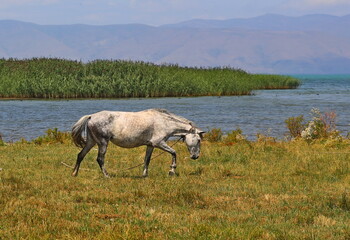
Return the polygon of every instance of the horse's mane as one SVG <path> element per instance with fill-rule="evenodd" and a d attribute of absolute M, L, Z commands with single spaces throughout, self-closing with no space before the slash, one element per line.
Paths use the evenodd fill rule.
<path fill-rule="evenodd" d="M 189 124 L 194 127 L 195 127 L 195 124 L 191 121 L 189 121 L 189 120 L 185 118 L 174 114 L 165 109 L 156 108 L 154 109 L 150 109 L 151 111 L 155 111 L 164 115 L 169 119 L 173 120 L 174 121 L 183 123 L 188 124 Z"/>

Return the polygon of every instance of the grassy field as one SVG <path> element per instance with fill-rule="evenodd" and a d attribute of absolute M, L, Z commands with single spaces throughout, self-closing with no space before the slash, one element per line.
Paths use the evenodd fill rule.
<path fill-rule="evenodd" d="M 191 160 L 183 143 L 175 145 L 179 157 L 177 177 L 168 177 L 171 156 L 165 155 L 151 161 L 149 178 L 140 178 L 143 169 L 121 170 L 142 162 L 145 148 L 125 149 L 119 148 L 111 144 L 106 157 L 107 169 L 114 176 L 107 179 L 102 176 L 95 160 L 97 151 L 91 151 L 82 164 L 82 169 L 78 177 L 71 177 L 71 169 L 62 165 L 61 160 L 73 166 L 79 149 L 68 142 L 51 144 L 17 143 L 0 145 L 0 239 L 350 239 L 350 141 L 345 139 L 320 141 L 310 144 L 302 140 L 287 142 L 275 142 L 268 138 L 261 137 L 255 142 L 240 141 L 230 144 L 221 142 L 213 143 L 204 140 L 202 147 L 202 156 L 197 160 Z"/>
<path fill-rule="evenodd" d="M 296 88 L 301 83 L 297 79 L 287 76 L 255 74 L 249 74 L 242 70 L 229 68 L 198 68 L 180 67 L 176 65 L 157 65 L 150 63 L 125 61 L 99 60 L 87 63 L 60 59 L 37 58 L 24 60 L 8 59 L 0 59 L 0 98 L 113 98 L 136 97 L 162 97 L 222 95 L 245 95 L 256 89 L 271 89 Z"/>

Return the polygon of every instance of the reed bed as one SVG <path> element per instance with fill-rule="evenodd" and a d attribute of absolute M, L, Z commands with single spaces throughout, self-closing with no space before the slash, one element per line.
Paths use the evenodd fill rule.
<path fill-rule="evenodd" d="M 167 97 L 220 95 L 244 95 L 251 94 L 252 90 L 259 89 L 272 89 L 295 88 L 299 86 L 299 80 L 288 76 L 254 74 L 250 74 L 240 69 L 234 69 L 226 67 L 220 68 L 193 68 L 167 64 L 160 65 L 144 62 L 136 62 L 120 60 L 98 60 L 86 63 L 78 61 L 50 58 L 35 58 L 22 60 L 12 59 L 0 59 L 0 98 L 118 98 L 141 97 Z"/>

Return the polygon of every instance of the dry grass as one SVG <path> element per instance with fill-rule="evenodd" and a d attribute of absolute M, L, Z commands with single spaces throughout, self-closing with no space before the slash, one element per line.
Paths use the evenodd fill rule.
<path fill-rule="evenodd" d="M 114 176 L 108 179 L 103 178 L 95 161 L 96 151 L 92 151 L 82 163 L 82 167 L 89 170 L 81 170 L 80 175 L 75 178 L 70 176 L 72 170 L 62 165 L 61 161 L 74 165 L 78 149 L 70 144 L 45 144 L 39 145 L 22 143 L 0 146 L 0 209 L 0 239 L 350 239 L 350 143 L 344 140 L 340 143 L 328 142 L 309 145 L 302 141 L 273 143 L 268 141 L 236 143 L 228 146 L 221 143 L 204 142 L 202 146 L 202 156 L 198 161 L 190 160 L 183 144 L 175 145 L 179 154 L 178 177 L 167 177 L 171 156 L 164 155 L 151 161 L 149 178 L 140 178 L 142 168 L 125 171 L 119 170 L 141 163 L 145 148 L 123 149 L 110 145 L 107 155 L 107 168 Z"/>

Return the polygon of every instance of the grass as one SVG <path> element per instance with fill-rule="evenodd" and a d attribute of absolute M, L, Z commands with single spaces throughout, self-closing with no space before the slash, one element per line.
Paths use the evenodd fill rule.
<path fill-rule="evenodd" d="M 252 142 L 242 141 L 232 144 L 203 141 L 201 157 L 197 160 L 189 160 L 186 148 L 181 142 L 175 146 L 179 158 L 177 170 L 180 176 L 174 177 L 166 176 L 172 157 L 165 155 L 151 161 L 149 178 L 141 178 L 142 168 L 125 171 L 121 170 L 142 162 L 145 148 L 123 149 L 110 144 L 106 157 L 107 169 L 114 176 L 106 180 L 100 172 L 95 160 L 97 152 L 93 149 L 82 163 L 80 174 L 75 178 L 70 176 L 71 170 L 61 164 L 61 160 L 73 165 L 79 150 L 69 142 L 57 143 L 42 141 L 38 144 L 23 142 L 0 146 L 0 239 L 350 239 L 350 140 L 334 140 L 318 141 L 311 144 L 301 140 L 289 142 L 275 142 L 261 137 L 259 141 Z"/>
<path fill-rule="evenodd" d="M 222 95 L 245 95 L 256 89 L 272 89 L 295 88 L 300 84 L 300 80 L 287 76 L 273 75 L 251 74 L 239 69 L 225 68 L 192 68 L 166 64 L 158 65 L 150 63 L 115 60 L 98 60 L 86 63 L 62 59 L 42 58 L 20 60 L 14 59 L 0 59 L 0 98 L 114 98 L 137 97 L 164 97 Z"/>

